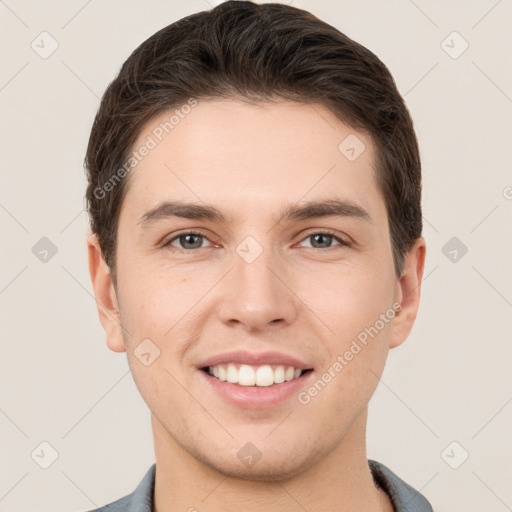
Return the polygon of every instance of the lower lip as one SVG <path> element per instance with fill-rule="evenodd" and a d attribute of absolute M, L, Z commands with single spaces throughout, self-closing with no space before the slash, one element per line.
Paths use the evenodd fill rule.
<path fill-rule="evenodd" d="M 291 397 L 298 394 L 301 388 L 305 387 L 311 379 L 314 372 L 310 371 L 293 380 L 282 383 L 264 387 L 252 386 L 242 386 L 219 380 L 203 370 L 198 371 L 208 386 L 228 401 L 237 406 L 243 408 L 266 408 L 278 405 Z"/>

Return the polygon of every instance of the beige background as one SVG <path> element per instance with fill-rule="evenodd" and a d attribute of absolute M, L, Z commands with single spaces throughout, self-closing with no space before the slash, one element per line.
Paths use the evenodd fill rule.
<path fill-rule="evenodd" d="M 93 508 L 132 492 L 154 459 L 149 413 L 129 373 L 125 354 L 109 352 L 97 317 L 86 261 L 83 158 L 91 125 L 103 91 L 131 51 L 154 32 L 185 15 L 210 7 L 205 0 L 132 2 L 0 0 L 0 30 L 2 61 L 0 72 L 1 148 L 0 220 L 2 229 L 0 293 L 1 336 L 0 437 L 0 511 L 70 512 Z M 374 51 L 390 68 L 415 120 L 424 166 L 424 233 L 428 248 L 421 310 L 409 341 L 391 352 L 386 371 L 371 404 L 367 455 L 384 463 L 429 498 L 436 511 L 512 511 L 512 385 L 512 241 L 511 121 L 512 117 L 512 0 L 432 1 L 420 0 L 364 1 L 294 0 L 292 4 L 313 12 Z M 45 263 L 34 255 L 31 248 L 43 237 L 48 237 L 59 251 Z M 469 249 L 454 263 L 442 249 L 455 236 Z M 32 41 L 51 50 L 50 36 L 37 36 L 46 30 L 60 46 L 45 60 L 31 48 Z M 47 470 L 39 466 L 50 461 L 51 449 L 40 443 L 48 442 L 59 456 Z M 456 59 L 466 40 L 470 47 Z"/>

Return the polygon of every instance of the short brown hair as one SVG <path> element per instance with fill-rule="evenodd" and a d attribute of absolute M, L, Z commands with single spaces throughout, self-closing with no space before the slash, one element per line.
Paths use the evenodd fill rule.
<path fill-rule="evenodd" d="M 255 101 L 282 99 L 324 105 L 346 124 L 369 135 L 377 148 L 376 176 L 387 210 L 395 270 L 398 277 L 403 273 L 404 256 L 422 232 L 421 193 L 421 166 L 417 141 L 410 115 L 390 72 L 375 54 L 307 11 L 286 5 L 273 3 L 260 5 L 247 1 L 226 1 L 213 9 L 188 16 L 159 30 L 133 51 L 105 92 L 93 124 L 84 162 L 88 179 L 86 197 L 92 232 L 97 235 L 104 259 L 109 266 L 115 283 L 116 240 L 120 208 L 127 190 L 130 174 L 120 171 L 143 127 L 155 116 L 186 103 L 191 99 L 228 98 Z"/>

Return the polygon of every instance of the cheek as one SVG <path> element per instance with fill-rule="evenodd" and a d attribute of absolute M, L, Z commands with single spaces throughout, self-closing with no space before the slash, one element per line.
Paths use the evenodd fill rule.
<path fill-rule="evenodd" d="M 323 395 L 322 400 L 340 414 L 346 414 L 348 410 L 354 409 L 354 413 L 366 404 L 376 388 L 387 357 L 392 315 L 385 321 L 381 320 L 381 315 L 389 313 L 392 303 L 393 291 L 392 280 L 384 274 L 368 269 L 353 269 L 343 277 L 325 284 L 330 291 L 328 299 L 322 300 L 322 312 L 317 315 L 333 330 L 324 339 L 325 347 L 329 355 L 319 377 L 327 372 L 326 380 L 333 374 L 332 383 L 328 385 L 329 391 Z"/>
<path fill-rule="evenodd" d="M 194 294 L 188 285 L 186 278 L 181 276 L 176 272 L 164 274 L 156 269 L 150 269 L 133 265 L 133 268 L 124 267 L 119 273 L 119 281 L 122 285 L 120 292 L 123 298 L 122 309 L 130 331 L 140 331 L 147 330 L 146 335 L 152 334 L 161 337 L 167 330 L 171 328 L 178 319 L 185 314 L 188 301 L 187 297 L 193 298 Z"/>
<path fill-rule="evenodd" d="M 388 272 L 384 272 L 380 269 L 374 268 L 352 266 L 339 272 L 331 271 L 324 278 L 311 281 L 308 286 L 314 286 L 306 296 L 306 301 L 312 310 L 331 330 L 329 338 L 332 342 L 332 349 L 340 350 L 361 332 L 375 324 L 379 319 L 381 314 L 385 314 L 393 304 L 394 282 Z M 390 326 L 387 322 L 383 327 L 379 321 L 379 334 L 386 335 Z"/>
<path fill-rule="evenodd" d="M 200 337 L 202 327 L 204 323 L 200 321 L 201 309 L 198 305 L 205 292 L 202 280 L 181 275 L 175 270 L 167 269 L 166 275 L 161 269 L 146 270 L 134 272 L 126 269 L 125 275 L 120 275 L 120 280 L 123 284 L 122 293 L 121 321 L 126 330 L 123 334 L 130 366 L 135 373 L 134 378 L 146 386 L 157 388 L 157 380 L 165 382 L 169 380 L 169 372 L 173 375 L 180 373 L 187 362 L 184 358 L 191 343 Z M 137 358 L 143 350 L 153 358 L 153 354 L 159 355 L 151 365 L 151 370 L 146 369 Z"/>

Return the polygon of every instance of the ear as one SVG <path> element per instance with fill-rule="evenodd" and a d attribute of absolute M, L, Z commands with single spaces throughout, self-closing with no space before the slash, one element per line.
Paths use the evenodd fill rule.
<path fill-rule="evenodd" d="M 426 250 L 425 240 L 420 236 L 416 241 L 412 247 L 404 257 L 404 268 L 403 273 L 398 282 L 395 295 L 395 301 L 402 305 L 401 309 L 396 313 L 393 321 L 392 334 L 390 340 L 389 348 L 393 348 L 399 345 L 405 341 L 411 332 L 418 311 L 420 300 L 421 284 L 423 276 Z"/>
<path fill-rule="evenodd" d="M 87 243 L 88 247 L 89 269 L 95 296 L 100 321 L 106 333 L 108 347 L 115 352 L 121 352 L 125 351 L 124 341 L 120 319 L 119 308 L 115 289 L 111 278 L 110 269 L 104 260 L 102 252 L 96 235 L 92 234 L 88 236 Z"/>

